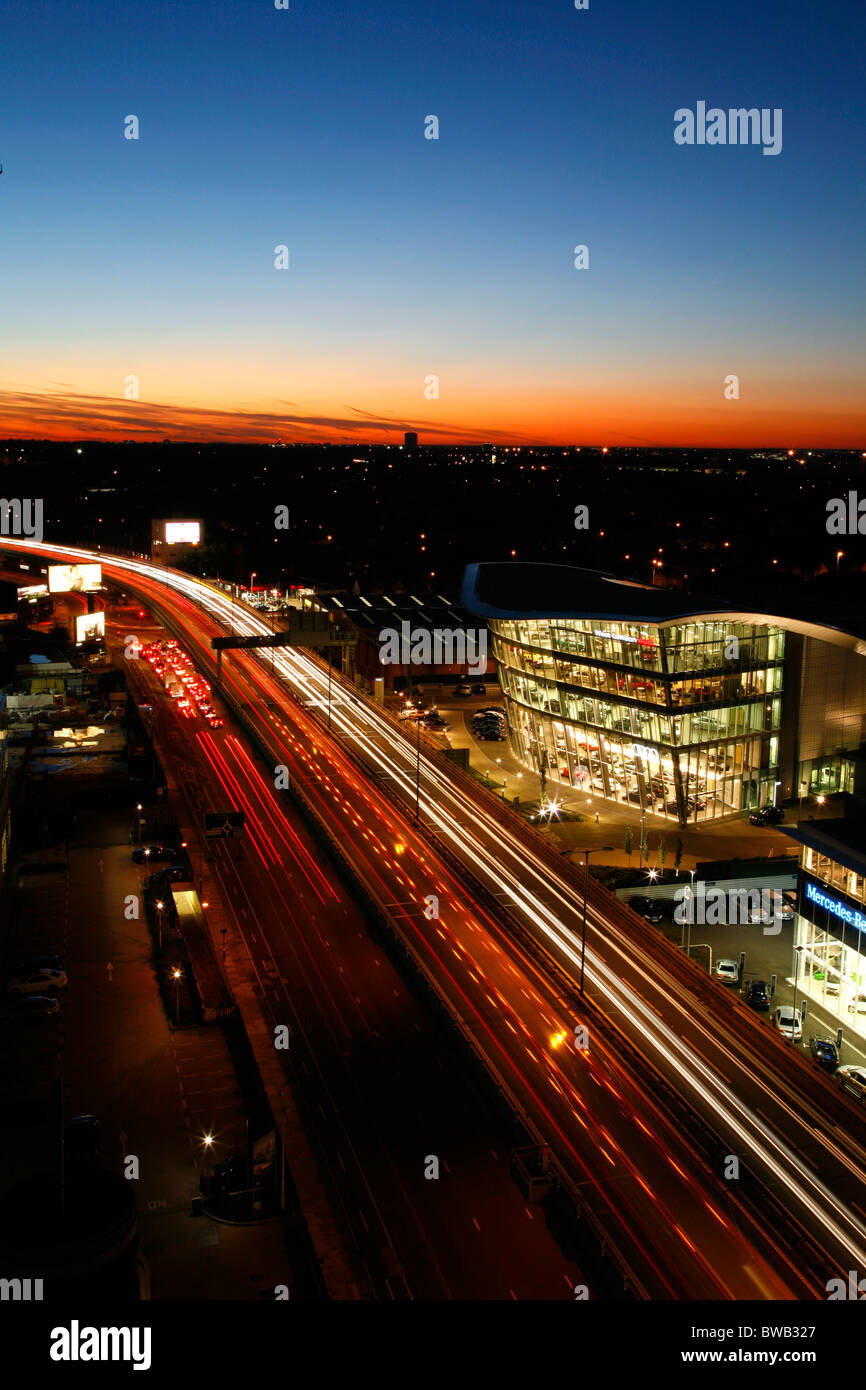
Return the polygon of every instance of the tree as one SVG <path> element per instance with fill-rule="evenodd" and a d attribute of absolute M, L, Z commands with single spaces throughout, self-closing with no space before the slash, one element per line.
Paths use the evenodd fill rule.
<path fill-rule="evenodd" d="M 540 773 L 540 807 L 543 811 L 546 801 L 546 792 L 547 778 L 546 767 L 542 766 Z"/>
<path fill-rule="evenodd" d="M 628 859 L 628 865 L 630 869 L 630 862 L 633 849 L 633 834 L 631 826 L 627 826 L 625 830 L 624 841 L 624 846 Z"/>
<path fill-rule="evenodd" d="M 660 836 L 658 850 L 658 860 L 660 868 L 663 872 L 665 866 L 668 850 L 667 844 L 665 838 Z"/>
<path fill-rule="evenodd" d="M 674 862 L 674 865 L 677 875 L 679 875 L 684 848 L 682 839 L 681 838 L 677 840 Z"/>

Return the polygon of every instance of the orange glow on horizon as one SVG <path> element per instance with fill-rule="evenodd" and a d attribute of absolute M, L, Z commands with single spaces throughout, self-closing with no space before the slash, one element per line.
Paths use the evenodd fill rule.
<path fill-rule="evenodd" d="M 794 437 L 802 448 L 860 448 L 866 428 L 866 413 L 847 398 L 833 412 L 822 395 L 820 407 L 809 408 L 807 392 L 796 408 L 784 407 L 777 391 L 768 392 L 763 407 L 709 401 L 685 390 L 631 392 L 628 400 L 611 388 L 582 393 L 558 387 L 536 387 L 521 395 L 503 390 L 480 392 L 471 402 L 466 392 L 454 393 L 452 404 L 400 400 L 395 409 L 380 413 L 345 405 L 326 407 L 316 399 L 309 411 L 299 409 L 296 402 L 272 401 L 259 406 L 205 402 L 195 405 L 121 398 L 72 390 L 0 390 L 0 437 L 80 441 L 89 440 L 192 441 L 196 442 L 401 444 L 404 430 L 417 431 L 420 445 L 460 445 L 490 441 L 498 445 L 581 444 L 602 447 L 783 447 Z"/>

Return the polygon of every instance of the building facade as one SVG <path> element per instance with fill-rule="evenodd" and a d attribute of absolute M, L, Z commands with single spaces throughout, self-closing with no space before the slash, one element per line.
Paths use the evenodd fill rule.
<path fill-rule="evenodd" d="M 846 820 L 803 821 L 786 832 L 801 845 L 792 975 L 802 996 L 817 1001 L 842 1025 L 863 1033 L 866 1022 L 866 821 Z"/>
<path fill-rule="evenodd" d="M 678 822 L 726 817 L 773 801 L 778 773 L 786 633 L 780 628 L 743 623 L 696 621 L 670 625 L 561 618 L 489 621 L 515 756 L 547 778 L 612 800 L 632 803 Z"/>
<path fill-rule="evenodd" d="M 504 700 L 514 756 L 549 781 L 683 824 L 734 816 L 803 796 L 845 791 L 866 795 L 866 626 L 861 613 L 833 614 L 835 626 L 799 610 L 778 611 L 778 596 L 731 601 L 707 600 L 565 565 L 494 563 L 467 567 L 461 596 L 464 607 L 487 621 Z"/>

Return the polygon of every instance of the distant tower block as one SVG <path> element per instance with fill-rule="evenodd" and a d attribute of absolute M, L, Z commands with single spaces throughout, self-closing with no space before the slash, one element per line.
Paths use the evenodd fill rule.
<path fill-rule="evenodd" d="M 417 450 L 418 446 L 418 434 L 415 432 L 406 432 L 404 435 L 404 448 L 407 450 Z"/>

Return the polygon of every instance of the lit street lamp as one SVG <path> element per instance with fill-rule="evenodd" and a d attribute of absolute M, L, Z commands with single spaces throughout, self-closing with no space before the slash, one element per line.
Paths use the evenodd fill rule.
<path fill-rule="evenodd" d="M 579 852 L 584 854 L 584 882 L 583 905 L 579 988 L 581 995 L 584 991 L 584 969 L 586 938 L 586 918 L 589 860 L 590 853 L 595 851 L 592 849 L 578 849 Z M 613 852 L 614 846 L 603 846 L 602 851 L 607 852 Z"/>
<path fill-rule="evenodd" d="M 172 973 L 176 986 L 176 1016 L 175 1021 L 177 1027 L 179 1020 L 179 983 L 182 972 L 176 966 Z"/>
<path fill-rule="evenodd" d="M 794 1016 L 792 1019 L 792 1041 L 796 1043 L 795 1031 L 796 1023 L 797 1001 L 797 993 L 801 954 L 805 950 L 805 946 L 800 945 L 795 947 L 794 993 L 793 998 L 793 1010 Z"/>

